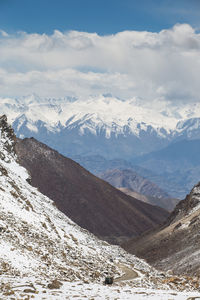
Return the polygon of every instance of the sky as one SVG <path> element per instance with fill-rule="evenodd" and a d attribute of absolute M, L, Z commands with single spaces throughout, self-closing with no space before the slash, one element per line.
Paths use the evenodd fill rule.
<path fill-rule="evenodd" d="M 55 29 L 63 31 L 73 30 L 91 32 L 96 32 L 101 35 L 111 34 L 126 30 L 139 30 L 158 31 L 172 27 L 175 23 L 188 23 L 195 27 L 199 27 L 200 23 L 199 19 L 200 15 L 200 0 L 107 0 L 0 0 L 0 26 L 2 30 L 13 32 L 20 30 L 30 33 L 44 33 L 51 34 Z"/>
<path fill-rule="evenodd" d="M 161 99 L 174 103 L 193 101 L 200 101 L 200 86 L 199 82 L 200 60 L 200 0 L 142 0 L 138 1 L 130 0 L 56 0 L 0 0 L 0 96 L 20 96 L 34 93 L 45 97 L 82 96 L 87 97 L 92 94 L 110 93 L 124 99 L 134 97 L 150 101 Z"/>

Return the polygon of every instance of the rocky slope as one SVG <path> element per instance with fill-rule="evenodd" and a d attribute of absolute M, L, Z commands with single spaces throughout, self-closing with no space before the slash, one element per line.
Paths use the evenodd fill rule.
<path fill-rule="evenodd" d="M 165 210 L 145 203 L 126 195 L 113 187 L 109 184 L 93 175 L 87 171 L 78 164 L 71 160 L 61 155 L 56 151 L 32 138 L 30 139 L 18 140 L 16 146 L 16 150 L 20 164 L 26 168 L 31 175 L 31 181 L 33 186 L 38 187 L 41 192 L 55 201 L 57 207 L 74 221 L 82 227 L 87 229 L 91 232 L 100 237 L 114 243 L 118 243 L 129 237 L 135 236 L 160 224 L 167 218 L 168 214 Z"/>
<path fill-rule="evenodd" d="M 145 234 L 140 238 L 132 240 L 124 244 L 124 248 L 130 252 L 144 258 L 154 266 L 162 270 L 166 270 L 171 269 L 176 274 L 182 274 L 184 273 L 190 275 L 200 276 L 200 242 L 199 238 L 200 218 L 200 183 L 198 183 L 192 190 L 191 192 L 184 200 L 180 201 L 172 213 L 163 227 Z"/>

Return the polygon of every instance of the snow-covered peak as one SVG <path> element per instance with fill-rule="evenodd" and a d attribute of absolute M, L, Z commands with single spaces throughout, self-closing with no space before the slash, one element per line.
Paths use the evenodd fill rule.
<path fill-rule="evenodd" d="M 125 101 L 110 95 L 91 96 L 87 99 L 81 98 L 79 99 L 67 97 L 58 99 L 54 99 L 41 98 L 36 95 L 32 95 L 15 99 L 5 98 L 0 98 L 0 108 L 2 112 L 8 115 L 8 119 L 12 123 L 17 119 L 26 117 L 30 128 L 31 126 L 35 130 L 34 123 L 40 121 L 44 122 L 46 126 L 50 131 L 60 123 L 63 127 L 74 125 L 81 122 L 80 131 L 83 134 L 86 128 L 94 134 L 101 128 L 105 131 L 106 138 L 109 138 L 112 133 L 116 135 L 126 133 L 128 127 L 129 132 L 139 136 L 141 130 L 147 131 L 150 125 L 159 135 L 163 128 L 168 132 L 175 130 L 178 121 L 193 116 L 200 116 L 200 105 L 190 107 L 186 107 L 181 110 L 175 107 L 169 107 L 168 103 L 156 102 L 151 105 L 142 103 L 141 100 L 133 98 Z M 90 126 L 87 126 L 83 121 L 87 120 L 90 119 Z"/>
<path fill-rule="evenodd" d="M 0 98 L 0 108 L 1 112 L 6 114 L 10 123 L 15 128 L 16 134 L 19 138 L 28 137 L 33 137 L 47 144 L 61 153 L 70 156 L 75 154 L 82 155 L 95 154 L 100 154 L 108 158 L 119 157 L 128 159 L 142 154 L 161 149 L 177 139 L 184 138 L 195 139 L 200 137 L 200 104 L 187 104 L 180 107 L 171 105 L 170 103 L 159 100 L 151 103 L 144 102 L 140 99 L 134 98 L 126 100 L 120 99 L 111 95 L 107 95 L 91 96 L 87 98 L 73 98 L 67 97 L 55 99 L 56 98 L 41 98 L 35 95 L 13 99 L 9 98 Z"/>

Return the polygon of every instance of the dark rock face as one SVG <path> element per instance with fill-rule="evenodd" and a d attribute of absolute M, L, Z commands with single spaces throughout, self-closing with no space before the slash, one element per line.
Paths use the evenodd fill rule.
<path fill-rule="evenodd" d="M 163 222 L 168 217 L 168 212 L 163 209 L 145 203 L 126 195 L 102 180 L 96 177 L 83 168 L 78 164 L 71 160 L 61 155 L 56 151 L 32 138 L 30 139 L 18 140 L 16 146 L 16 151 L 20 162 L 29 172 L 31 176 L 32 185 L 39 188 L 38 189 L 44 194 L 53 199 L 57 207 L 74 221 L 82 227 L 87 229 L 99 237 L 114 243 L 118 243 L 130 237 L 139 235 L 145 231 L 155 227 Z"/>
<path fill-rule="evenodd" d="M 2 115 L 0 118 L 0 122 L 1 134 L 2 135 L 1 138 L 5 139 L 5 141 L 3 145 L 4 149 L 9 153 L 13 155 L 14 155 L 15 151 L 16 136 L 15 135 L 14 131 L 10 125 L 8 125 L 7 120 L 7 119 L 6 115 Z M 1 159 L 5 160 L 6 159 L 7 159 L 1 151 L 0 153 Z"/>
<path fill-rule="evenodd" d="M 199 232 L 200 226 L 200 183 L 198 183 L 192 190 L 190 194 L 186 196 L 186 198 L 178 203 L 176 207 L 162 227 L 144 234 L 140 237 L 134 239 L 127 242 L 123 245 L 125 249 L 134 254 L 147 260 L 151 264 L 157 268 L 165 271 L 170 269 L 176 274 L 186 274 L 200 276 L 200 236 Z"/>
<path fill-rule="evenodd" d="M 200 203 L 200 182 L 196 185 L 195 185 L 190 194 L 187 195 L 185 199 L 179 202 L 173 211 L 170 215 L 167 221 L 167 224 L 170 224 L 184 217 L 185 216 Z"/>

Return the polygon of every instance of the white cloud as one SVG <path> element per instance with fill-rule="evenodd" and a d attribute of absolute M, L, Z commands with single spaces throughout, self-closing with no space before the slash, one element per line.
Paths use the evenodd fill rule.
<path fill-rule="evenodd" d="M 8 33 L 3 30 L 0 30 L 0 35 L 3 37 L 8 37 L 9 36 Z"/>
<path fill-rule="evenodd" d="M 85 95 L 103 93 L 112 93 L 123 98 L 140 97 L 147 101 L 151 101 L 158 98 L 172 101 L 200 101 L 199 71 L 200 67 L 200 36 L 189 24 L 177 24 L 173 28 L 156 33 L 149 32 L 127 31 L 107 36 L 100 36 L 95 33 L 91 33 L 72 31 L 62 33 L 56 29 L 52 35 L 42 34 L 28 34 L 23 32 L 11 36 L 1 30 L 0 43 L 0 87 L 1 95 L 20 95 L 29 94 L 33 92 L 43 96 Z"/>

